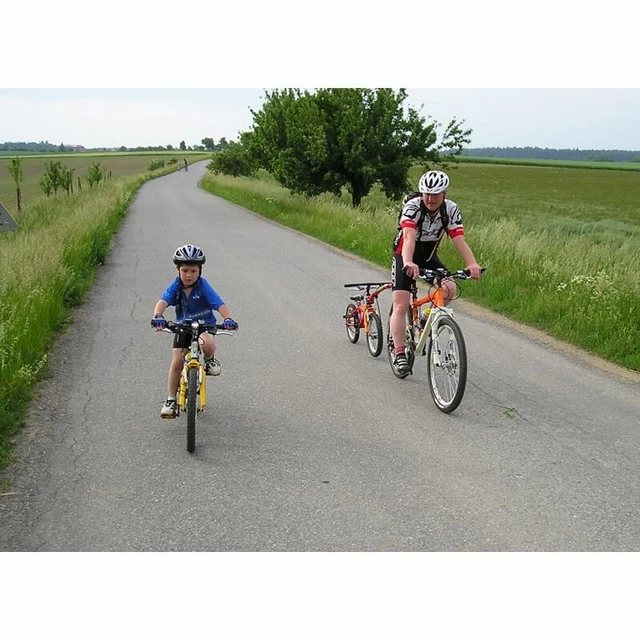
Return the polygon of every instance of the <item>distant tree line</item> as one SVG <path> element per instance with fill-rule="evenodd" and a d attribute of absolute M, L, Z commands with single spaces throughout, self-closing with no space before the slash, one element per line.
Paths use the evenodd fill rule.
<path fill-rule="evenodd" d="M 461 155 L 480 157 L 489 157 L 513 159 L 535 159 L 610 162 L 640 162 L 640 151 L 614 150 L 594 150 L 541 148 L 529 146 L 525 147 L 488 147 L 463 149 Z"/>
<path fill-rule="evenodd" d="M 225 137 L 220 138 L 217 143 L 212 137 L 206 137 L 201 140 L 201 144 L 187 145 L 183 139 L 177 147 L 171 144 L 163 145 L 128 147 L 124 145 L 112 148 L 86 148 L 81 145 L 65 145 L 61 142 L 58 146 L 47 141 L 35 142 L 8 142 L 0 143 L 0 153 L 5 152 L 40 153 L 59 153 L 79 151 L 91 152 L 92 151 L 107 151 L 116 150 L 121 152 L 148 151 L 154 152 L 182 150 L 180 151 L 223 151 L 230 145 Z"/>
<path fill-rule="evenodd" d="M 480 157 L 489 157 L 515 159 L 535 159 L 612 162 L 640 162 L 640 150 L 634 151 L 623 150 L 569 149 L 544 148 L 527 146 L 528 147 L 486 147 L 461 149 L 461 155 Z M 59 153 L 83 150 L 87 151 L 112 150 L 104 148 L 85 148 L 80 145 L 74 145 L 54 144 L 47 141 L 38 142 L 8 142 L 0 143 L 0 152 Z M 226 151 L 231 143 L 223 136 L 217 143 L 212 137 L 206 137 L 201 140 L 201 144 L 188 146 L 182 140 L 176 148 L 171 144 L 165 145 L 129 147 L 123 145 L 115 149 L 122 152 L 133 151 L 149 151 L 153 152 L 178 150 L 187 151 Z"/>
<path fill-rule="evenodd" d="M 53 144 L 46 141 L 42 141 L 38 142 L 8 142 L 0 143 L 0 152 L 25 152 L 36 153 L 40 152 L 45 153 L 53 153 L 74 151 L 79 147 L 76 145 Z"/>

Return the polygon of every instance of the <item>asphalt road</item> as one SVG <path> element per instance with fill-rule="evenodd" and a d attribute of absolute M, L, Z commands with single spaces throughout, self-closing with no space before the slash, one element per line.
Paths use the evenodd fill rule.
<path fill-rule="evenodd" d="M 424 359 L 415 375 L 403 381 L 392 376 L 385 354 L 373 360 L 362 338 L 355 346 L 347 341 L 341 316 L 348 301 L 345 281 L 388 279 L 388 273 L 199 190 L 197 182 L 204 169 L 201 164 L 143 185 L 89 296 L 51 354 L 52 375 L 42 387 L 21 437 L 12 482 L 0 499 L 0 551 L 640 551 L 640 379 L 597 366 L 491 318 L 456 309 L 469 353 L 469 383 L 461 407 L 451 415 L 441 414 L 430 401 Z M 208 254 L 204 274 L 218 290 L 241 326 L 236 336 L 217 339 L 223 374 L 211 380 L 212 401 L 199 423 L 196 454 L 186 453 L 185 420 L 163 421 L 158 415 L 164 398 L 172 336 L 151 331 L 149 322 L 154 304 L 175 274 L 170 258 L 177 244 L 198 242 Z M 391 297 L 385 293 L 384 316 Z"/>

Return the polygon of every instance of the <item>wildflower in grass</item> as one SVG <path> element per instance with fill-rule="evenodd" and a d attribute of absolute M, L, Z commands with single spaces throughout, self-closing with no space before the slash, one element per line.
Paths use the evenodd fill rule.
<path fill-rule="evenodd" d="M 23 364 L 18 370 L 15 375 L 15 381 L 27 385 L 32 384 L 36 379 L 46 364 L 48 358 L 46 353 L 33 365 Z"/>
<path fill-rule="evenodd" d="M 601 270 L 595 275 L 579 275 L 573 276 L 569 283 L 572 287 L 572 291 L 577 292 L 581 290 L 586 291 L 592 296 L 598 298 L 619 298 L 620 292 L 615 285 L 614 279 L 610 277 L 605 270 Z"/>

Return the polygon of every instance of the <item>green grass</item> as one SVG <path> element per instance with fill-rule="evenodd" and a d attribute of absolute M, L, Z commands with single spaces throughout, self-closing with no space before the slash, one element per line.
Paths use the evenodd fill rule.
<path fill-rule="evenodd" d="M 450 170 L 452 184 L 448 196 L 460 205 L 468 241 L 480 263 L 489 269 L 480 282 L 463 284 L 464 297 L 517 321 L 543 330 L 555 337 L 630 369 L 640 370 L 640 180 L 629 172 L 535 166 L 462 164 Z M 396 231 L 398 203 L 389 202 L 378 188 L 365 198 L 359 210 L 350 208 L 348 194 L 310 198 L 294 196 L 262 172 L 257 178 L 235 178 L 206 174 L 201 182 L 204 189 L 384 267 L 390 267 L 392 241 Z M 444 240 L 439 255 L 451 269 L 465 266 L 450 242 Z M 421 171 L 416 166 L 410 175 L 416 184 Z"/>
<path fill-rule="evenodd" d="M 193 162 L 210 158 L 212 153 L 176 151 L 169 152 L 121 152 L 59 154 L 21 155 L 23 178 L 21 189 L 23 207 L 45 197 L 39 183 L 45 171 L 45 163 L 57 159 L 65 166 L 74 170 L 74 191 L 78 190 L 77 178 L 80 177 L 85 189 L 89 186 L 85 178 L 88 168 L 96 161 L 114 178 L 147 172 L 148 164 L 154 159 L 162 159 L 166 161 L 174 156 L 179 161 L 186 156 Z M 9 171 L 13 155 L 0 156 L 0 201 L 13 216 L 17 211 L 15 182 Z"/>
<path fill-rule="evenodd" d="M 475 157 L 473 156 L 458 156 L 457 160 L 462 163 L 494 164 L 507 165 L 540 166 L 545 167 L 586 168 L 612 170 L 635 171 L 640 171 L 640 163 L 636 162 L 615 162 L 593 161 L 554 160 L 526 158 L 521 159 L 509 158 Z"/>
<path fill-rule="evenodd" d="M 47 372 L 47 356 L 56 334 L 71 320 L 73 307 L 82 302 L 111 246 L 112 237 L 140 185 L 152 178 L 175 171 L 175 166 L 151 173 L 143 173 L 117 178 L 93 189 L 74 194 L 41 199 L 25 208 L 19 219 L 19 231 L 0 233 L 0 299 L 3 305 L 0 320 L 0 469 L 6 467 L 11 459 L 15 437 L 25 416 L 34 386 Z"/>

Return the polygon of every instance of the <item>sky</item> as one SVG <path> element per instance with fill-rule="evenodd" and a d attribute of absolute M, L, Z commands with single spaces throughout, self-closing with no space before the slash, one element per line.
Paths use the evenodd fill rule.
<path fill-rule="evenodd" d="M 254 120 L 250 110 L 259 111 L 264 101 L 265 88 L 251 88 L 69 89 L 48 88 L 44 89 L 0 89 L 0 141 L 46 141 L 87 147 L 152 146 L 170 144 L 177 148 L 182 140 L 189 146 L 201 143 L 202 138 L 237 140 L 240 132 L 249 130 Z M 424 89 L 409 89 L 405 105 L 416 107 L 425 118 L 445 125 L 454 117 L 473 130 L 470 147 L 530 146 L 559 148 L 640 150 L 640 89 L 572 89 L 492 88 Z"/>
<path fill-rule="evenodd" d="M 3 62 L 0 66 L 0 141 L 40 141 L 98 147 L 199 144 L 203 137 L 234 139 L 252 126 L 250 109 L 260 109 L 265 88 L 351 86 L 408 88 L 407 106 L 424 106 L 420 113 L 445 125 L 455 117 L 473 130 L 470 146 L 531 146 L 559 148 L 640 150 L 640 77 L 636 65 L 636 20 L 625 1 L 609 0 L 606 11 L 592 10 L 573 0 L 539 0 L 534 7 L 501 0 L 459 0 L 437 12 L 420 2 L 399 0 L 382 11 L 360 0 L 327 0 L 308 17 L 294 1 L 274 0 L 267 4 L 252 0 L 222 5 L 197 0 L 165 10 L 149 0 L 132 3 L 115 0 L 95 19 L 83 18 L 85 6 L 78 0 L 67 0 L 63 14 L 52 5 L 28 0 L 2 8 L 6 24 L 29 22 L 28 41 L 19 29 L 3 31 Z"/>

